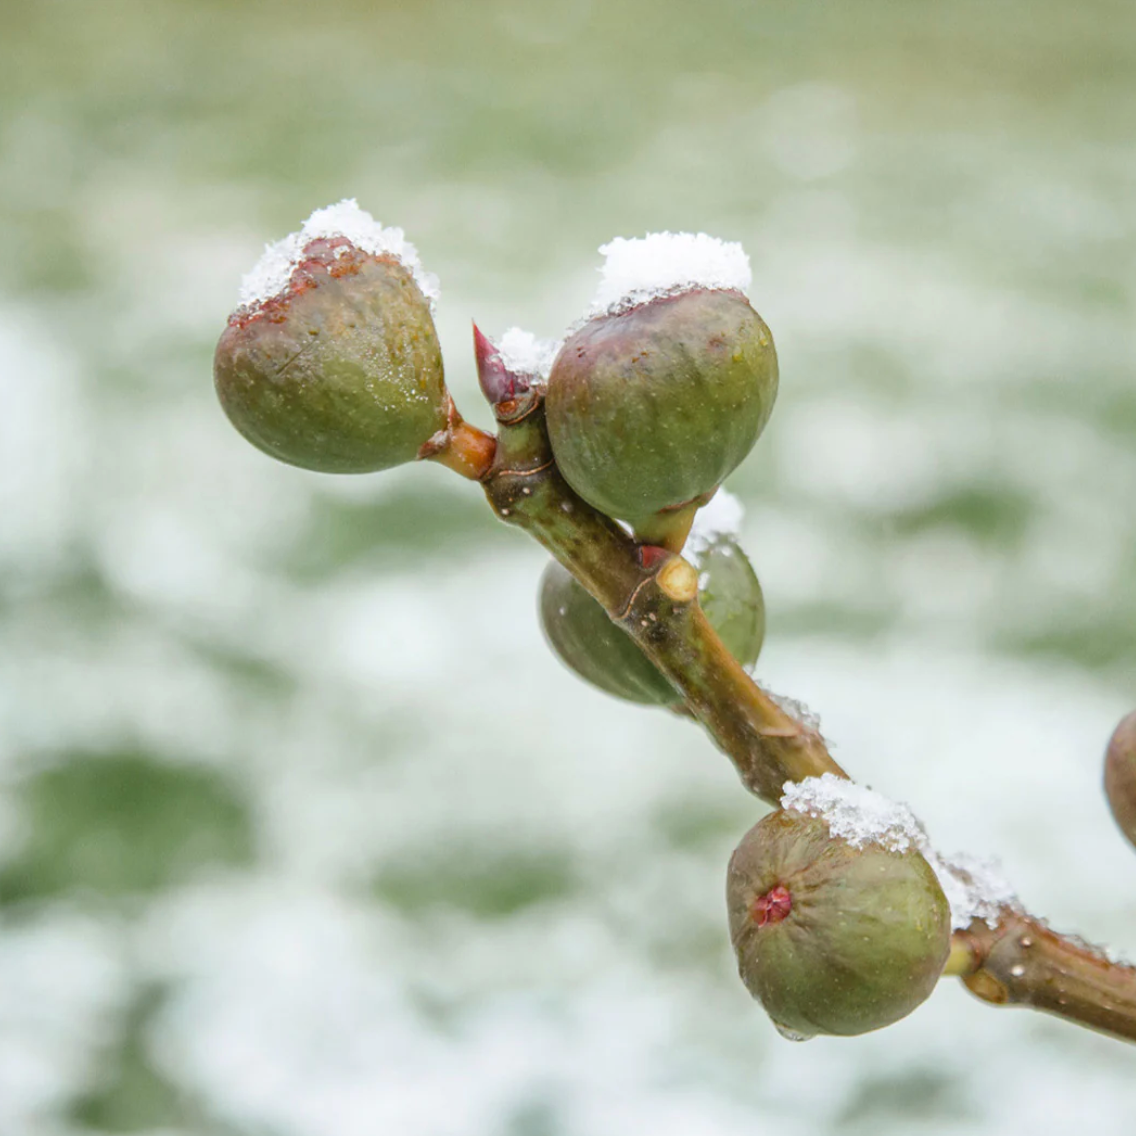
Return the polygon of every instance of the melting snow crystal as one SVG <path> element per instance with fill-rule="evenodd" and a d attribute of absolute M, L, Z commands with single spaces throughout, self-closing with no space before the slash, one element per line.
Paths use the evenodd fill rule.
<path fill-rule="evenodd" d="M 512 327 L 505 331 L 496 345 L 504 364 L 512 373 L 547 378 L 555 358 L 561 346 L 561 341 L 540 339 L 518 327 Z"/>
<path fill-rule="evenodd" d="M 820 716 L 802 701 L 767 690 L 765 693 L 774 701 L 779 708 L 811 730 L 819 732 L 821 724 Z"/>
<path fill-rule="evenodd" d="M 411 271 L 418 286 L 433 306 L 440 293 L 437 276 L 425 271 L 414 246 L 406 240 L 402 228 L 385 228 L 358 205 L 355 199 L 344 199 L 338 203 L 313 212 L 300 230 L 267 247 L 258 264 L 243 278 L 240 299 L 242 306 L 253 307 L 285 291 L 307 245 L 314 240 L 345 237 L 357 248 L 372 255 L 392 255 Z"/>
<path fill-rule="evenodd" d="M 752 279 L 749 258 L 739 243 L 722 241 L 704 234 L 661 232 L 634 239 L 616 238 L 599 249 L 606 259 L 601 269 L 602 278 L 589 313 L 589 317 L 615 313 L 655 298 L 700 288 L 747 291 Z"/>
<path fill-rule="evenodd" d="M 964 854 L 943 858 L 928 847 L 922 851 L 936 873 L 951 906 L 953 930 L 963 929 L 974 919 L 981 919 L 991 926 L 997 926 L 1002 908 L 1016 905 L 1017 898 L 1013 888 L 994 863 Z"/>
<path fill-rule="evenodd" d="M 922 831 L 913 813 L 904 805 L 896 803 L 868 788 L 827 772 L 820 777 L 809 778 L 797 783 L 787 782 L 781 802 L 783 808 L 825 820 L 832 834 L 858 848 L 874 843 L 896 852 L 903 852 L 922 843 Z"/>

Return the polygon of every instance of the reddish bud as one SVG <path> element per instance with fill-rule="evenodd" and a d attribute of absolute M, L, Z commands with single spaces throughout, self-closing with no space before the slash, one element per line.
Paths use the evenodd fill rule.
<path fill-rule="evenodd" d="M 480 387 L 488 402 L 494 407 L 517 398 L 530 390 L 529 377 L 509 371 L 497 347 L 486 337 L 474 323 L 473 328 L 476 361 Z"/>
<path fill-rule="evenodd" d="M 650 571 L 656 568 L 672 554 L 668 549 L 655 545 L 646 544 L 638 546 L 637 557 L 641 566 L 645 569 Z"/>

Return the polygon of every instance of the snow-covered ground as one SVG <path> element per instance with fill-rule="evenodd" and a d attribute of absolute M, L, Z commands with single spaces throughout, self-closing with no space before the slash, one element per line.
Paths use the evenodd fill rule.
<path fill-rule="evenodd" d="M 1026 904 L 1059 927 L 1136 954 L 1136 857 L 1115 832 L 1100 790 L 1102 748 L 1118 718 L 1136 704 L 1136 148 L 1115 123 L 1136 108 L 1136 66 L 1079 70 L 1068 57 L 1131 59 L 1133 17 L 1101 31 L 1055 4 L 1016 27 L 985 14 L 948 53 L 937 22 L 867 30 L 746 24 L 726 0 L 702 5 L 703 42 L 643 3 L 653 54 L 577 50 L 632 34 L 597 6 L 495 4 L 484 28 L 457 7 L 396 17 L 376 44 L 365 5 L 265 25 L 236 13 L 223 40 L 197 11 L 162 0 L 127 27 L 98 6 L 15 24 L 0 53 L 0 561 L 0 1134 L 49 1136 L 129 1129 L 164 1136 L 544 1136 L 1029 1133 L 1081 1127 L 1097 1136 L 1130 1136 L 1136 1109 L 1136 1057 L 1130 1048 L 1026 1011 L 993 1011 L 950 982 L 905 1022 L 862 1039 L 784 1042 L 733 974 L 722 893 L 730 850 L 763 811 L 694 726 L 586 690 L 548 655 L 534 615 L 541 551 L 491 519 L 477 490 L 434 466 L 357 479 L 320 477 L 270 462 L 228 427 L 210 389 L 211 348 L 260 249 L 324 202 L 346 197 L 405 232 L 443 284 L 437 317 L 457 403 L 479 422 L 468 320 L 495 337 L 514 324 L 555 339 L 586 309 L 606 241 L 666 230 L 705 231 L 742 244 L 753 265 L 749 293 L 774 332 L 782 367 L 781 400 L 755 453 L 730 481 L 770 614 L 760 681 L 809 705 L 848 770 L 919 816 L 940 850 L 995 858 Z M 72 62 L 21 71 L 18 58 Z"/>

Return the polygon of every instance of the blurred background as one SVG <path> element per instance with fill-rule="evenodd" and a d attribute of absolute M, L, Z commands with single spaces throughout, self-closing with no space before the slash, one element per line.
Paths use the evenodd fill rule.
<path fill-rule="evenodd" d="M 279 466 L 246 445 L 224 420 L 212 392 L 211 355 L 246 269 L 315 208 L 351 195 L 385 224 L 403 225 L 443 287 L 438 316 L 452 390 L 468 418 L 489 424 L 474 385 L 469 322 L 557 337 L 591 298 L 603 240 L 671 227 L 742 241 L 754 261 L 753 299 L 778 340 L 783 392 L 765 438 L 729 484 L 748 506 L 743 536 L 766 590 L 770 629 L 759 677 L 813 707 L 849 771 L 915 808 L 942 849 L 997 857 L 1030 907 L 1063 928 L 1136 952 L 1136 858 L 1114 830 L 1099 787 L 1103 744 L 1136 695 L 1136 13 L 1129 0 L 766 2 L 251 2 L 2 0 L 0 65 L 0 1133 L 11 1136 L 134 1132 L 175 1136 L 686 1136 L 1090 1132 L 1129 1136 L 1136 1111 L 1136 1051 L 1049 1018 L 982 1006 L 952 982 L 896 1027 L 856 1040 L 782 1041 L 736 979 L 725 928 L 723 881 L 729 851 L 763 810 L 695 727 L 587 690 L 549 656 L 534 619 L 541 550 L 492 519 L 477 490 L 435 466 L 342 480 Z"/>

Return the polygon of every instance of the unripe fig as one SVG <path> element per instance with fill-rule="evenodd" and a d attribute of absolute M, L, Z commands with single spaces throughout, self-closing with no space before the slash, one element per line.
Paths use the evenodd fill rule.
<path fill-rule="evenodd" d="M 1123 719 L 1112 736 L 1107 750 L 1105 766 L 1105 789 L 1113 815 L 1122 832 L 1131 843 L 1136 847 L 1136 711 Z"/>
<path fill-rule="evenodd" d="M 383 230 L 350 202 L 316 213 L 302 231 L 266 252 L 267 267 L 254 270 L 269 281 L 232 315 L 215 351 L 214 381 L 223 408 L 237 430 L 260 449 L 285 462 L 326 473 L 376 472 L 414 459 L 427 440 L 447 426 L 449 406 L 438 339 L 416 257 L 399 230 Z M 334 221 L 342 219 L 344 232 L 336 232 Z M 312 224 L 323 214 L 332 215 L 321 224 Z"/>
<path fill-rule="evenodd" d="M 605 514 L 629 521 L 637 530 L 648 527 L 655 516 L 713 492 L 751 450 L 770 415 L 778 386 L 777 360 L 770 331 L 740 291 L 700 288 L 663 296 L 589 320 L 566 340 L 551 368 L 546 399 L 547 422 L 553 453 L 562 475 L 579 495 Z"/>
<path fill-rule="evenodd" d="M 551 561 L 541 579 L 539 601 L 542 628 L 556 656 L 582 678 L 610 694 L 640 704 L 677 705 L 682 699 L 626 632 L 611 620 L 598 602 L 557 561 Z M 732 537 L 720 536 L 694 557 L 699 571 L 699 598 L 708 619 L 732 654 L 746 667 L 755 664 L 762 645 L 765 631 L 765 608 L 759 581 L 747 557 Z"/>
<path fill-rule="evenodd" d="M 833 836 L 824 818 L 782 809 L 768 815 L 746 834 L 730 860 L 727 887 L 730 931 L 743 982 L 785 1035 L 801 1038 L 822 1034 L 850 1036 L 881 1028 L 907 1015 L 930 995 L 949 955 L 951 919 L 948 903 L 932 868 L 914 846 L 898 852 L 872 842 L 856 848 L 843 838 Z"/>

